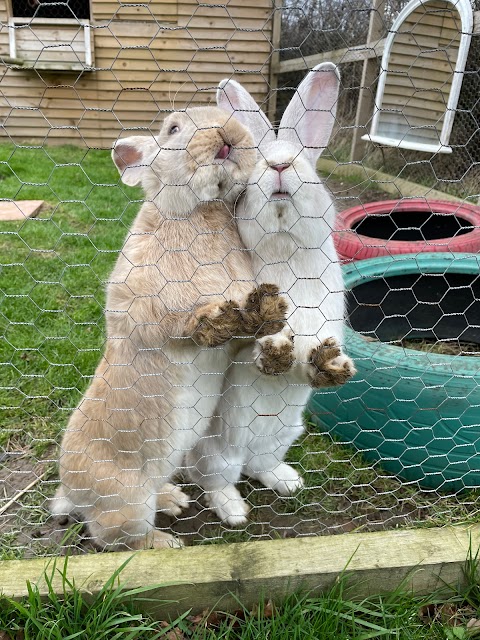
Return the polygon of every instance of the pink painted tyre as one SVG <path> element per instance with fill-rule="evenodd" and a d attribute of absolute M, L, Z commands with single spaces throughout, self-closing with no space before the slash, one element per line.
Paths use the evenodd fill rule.
<path fill-rule="evenodd" d="M 480 249 L 480 207 L 459 202 L 415 198 L 410 199 L 383 201 L 352 207 L 338 214 L 334 238 L 339 257 L 345 262 L 381 256 L 398 254 L 445 251 L 451 252 L 478 253 Z"/>

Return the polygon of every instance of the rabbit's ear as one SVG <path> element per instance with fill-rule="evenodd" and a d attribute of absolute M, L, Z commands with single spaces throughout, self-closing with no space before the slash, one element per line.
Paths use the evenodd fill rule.
<path fill-rule="evenodd" d="M 280 124 L 278 135 L 278 139 L 296 143 L 301 143 L 313 164 L 326 147 L 330 138 L 335 119 L 339 89 L 340 77 L 338 69 L 333 63 L 327 62 L 318 65 L 311 70 L 301 83 L 285 111 Z"/>
<path fill-rule="evenodd" d="M 112 152 L 112 158 L 121 176 L 122 181 L 129 186 L 136 186 L 141 182 L 142 176 L 146 167 L 150 166 L 155 156 L 159 151 L 159 146 L 153 138 L 146 136 L 133 136 L 116 141 Z"/>
<path fill-rule="evenodd" d="M 270 121 L 250 94 L 244 87 L 234 80 L 228 79 L 224 79 L 219 84 L 217 91 L 217 105 L 226 111 L 233 114 L 240 122 L 249 128 L 254 138 L 255 144 L 259 146 L 266 143 L 275 141 L 276 137 Z"/>

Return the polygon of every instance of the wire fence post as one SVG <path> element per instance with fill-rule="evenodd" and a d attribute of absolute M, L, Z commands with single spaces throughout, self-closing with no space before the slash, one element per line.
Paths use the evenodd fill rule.
<path fill-rule="evenodd" d="M 361 136 L 366 133 L 365 128 L 371 118 L 374 104 L 374 84 L 378 75 L 378 62 L 377 57 L 364 59 L 361 82 L 351 149 L 350 161 L 360 161 L 364 157 L 366 148 L 366 143 L 361 140 Z M 370 43 L 377 41 L 382 37 L 385 28 L 383 17 L 384 19 L 385 4 L 384 0 L 373 0 L 370 18 L 367 40 L 365 47 L 368 48 Z"/>

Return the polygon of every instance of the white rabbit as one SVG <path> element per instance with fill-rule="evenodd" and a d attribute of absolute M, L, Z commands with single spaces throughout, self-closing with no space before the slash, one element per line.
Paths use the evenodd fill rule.
<path fill-rule="evenodd" d="M 51 510 L 56 514 L 75 513 L 86 522 L 95 546 L 110 549 L 157 547 L 180 544 L 173 536 L 155 529 L 155 514 L 158 508 L 176 516 L 187 502 L 187 496 L 167 481 L 182 463 L 185 454 L 205 431 L 221 393 L 224 373 L 230 361 L 229 345 L 210 350 L 202 347 L 220 345 L 233 335 L 256 330 L 265 318 L 281 330 L 286 303 L 275 295 L 276 287 L 260 287 L 252 293 L 253 277 L 249 259 L 240 241 L 231 211 L 224 202 L 233 206 L 255 164 L 253 141 L 246 127 L 215 106 L 171 114 L 165 119 L 158 137 L 136 136 L 118 140 L 111 155 L 126 185 L 143 185 L 146 199 L 129 232 L 107 287 L 107 347 L 89 388 L 70 420 L 61 445 L 60 470 L 61 483 Z"/>
<path fill-rule="evenodd" d="M 334 123 L 340 76 L 334 64 L 326 63 L 314 68 L 302 82 L 283 115 L 277 136 L 268 120 L 248 92 L 233 80 L 223 80 L 217 93 L 217 104 L 250 127 L 258 147 L 257 163 L 245 195 L 237 206 L 235 214 L 241 238 L 251 255 L 256 283 L 275 281 L 288 301 L 287 324 L 282 332 L 257 340 L 252 363 L 252 352 L 248 346 L 243 348 L 227 373 L 227 385 L 208 433 L 186 457 L 192 479 L 204 488 L 209 506 L 228 524 L 235 526 L 245 523 L 248 508 L 235 486 L 242 473 L 283 495 L 290 495 L 303 486 L 303 481 L 297 471 L 282 461 L 290 446 L 303 432 L 302 415 L 310 390 L 308 386 L 319 387 L 343 384 L 356 373 L 352 360 L 342 352 L 344 319 L 344 288 L 340 266 L 331 234 L 334 225 L 335 209 L 331 197 L 316 173 L 316 161 L 328 143 Z M 269 377 L 258 372 L 282 373 L 294 360 L 293 366 L 287 374 Z"/>

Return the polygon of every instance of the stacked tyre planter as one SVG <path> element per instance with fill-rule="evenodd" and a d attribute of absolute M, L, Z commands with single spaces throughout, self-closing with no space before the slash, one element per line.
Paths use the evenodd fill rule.
<path fill-rule="evenodd" d="M 477 253 L 480 249 L 480 208 L 469 204 L 416 198 L 412 199 L 376 202 L 354 207 L 341 212 L 337 218 L 337 230 L 334 235 L 338 255 L 343 261 L 360 260 L 385 255 L 445 251 L 467 253 Z"/>
<path fill-rule="evenodd" d="M 346 444 L 353 444 L 370 461 L 380 461 L 386 471 L 427 488 L 454 491 L 480 486 L 480 356 L 451 356 L 406 349 L 389 343 L 407 338 L 428 338 L 439 340 L 459 339 L 480 344 L 480 256 L 452 252 L 451 238 L 441 252 L 439 245 L 435 246 L 436 253 L 421 253 L 416 245 L 410 255 L 395 255 L 352 262 L 352 256 L 342 256 L 351 262 L 343 267 L 351 328 L 346 329 L 345 343 L 359 371 L 354 379 L 342 387 L 318 390 L 312 394 L 308 408 L 318 425 Z M 478 241 L 478 229 L 471 228 L 454 239 L 464 242 Z M 374 249 L 394 253 L 392 241 Z M 476 245 L 468 244 L 469 251 L 478 251 L 480 242 Z M 356 257 L 363 254 L 356 245 Z"/>

